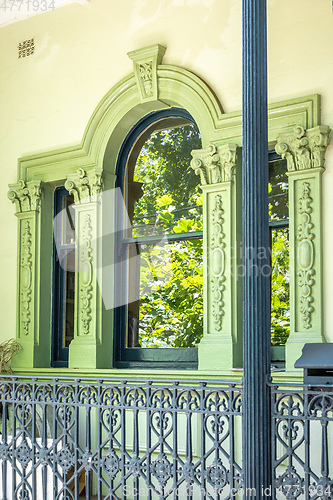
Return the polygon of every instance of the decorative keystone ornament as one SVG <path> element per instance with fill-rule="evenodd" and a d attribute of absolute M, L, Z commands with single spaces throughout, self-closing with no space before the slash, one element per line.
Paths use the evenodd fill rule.
<path fill-rule="evenodd" d="M 224 182 L 233 181 L 235 173 L 237 144 L 226 144 L 221 146 L 217 146 L 212 143 L 205 149 L 197 150 L 192 151 L 193 160 L 191 162 L 191 166 L 197 175 L 200 175 L 201 183 L 202 185 L 213 184 Z"/>
<path fill-rule="evenodd" d="M 156 45 L 149 46 L 139 50 L 129 52 L 128 55 L 133 62 L 134 67 L 134 71 L 140 95 L 141 102 L 149 101 L 158 99 L 157 68 L 161 63 L 167 47 L 165 47 L 158 44 Z"/>
<path fill-rule="evenodd" d="M 17 213 L 32 211 L 39 211 L 40 207 L 41 193 L 41 181 L 33 181 L 25 182 L 24 180 L 20 180 L 15 184 L 10 184 L 9 187 L 10 189 L 7 195 L 9 199 L 15 204 Z"/>
<path fill-rule="evenodd" d="M 92 198 L 96 197 L 102 190 L 102 169 L 95 169 L 87 172 L 83 169 L 79 168 L 76 173 L 68 176 L 65 183 L 65 187 L 69 193 L 74 195 L 74 199 L 75 203 L 89 202 L 93 201 Z"/>
<path fill-rule="evenodd" d="M 300 125 L 295 127 L 293 134 L 282 134 L 278 136 L 278 141 L 275 148 L 277 153 L 287 160 L 287 167 L 289 172 L 307 170 L 313 168 L 323 168 L 325 152 L 329 142 L 330 127 L 324 125 L 320 125 L 312 129 L 306 130 Z"/>

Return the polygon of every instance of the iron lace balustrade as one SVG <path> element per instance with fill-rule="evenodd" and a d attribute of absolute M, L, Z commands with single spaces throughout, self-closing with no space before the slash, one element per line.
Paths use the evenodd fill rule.
<path fill-rule="evenodd" d="M 0 382 L 1 432 L 0 437 L 0 492 L 2 500 L 76 500 L 81 496 L 108 500 L 120 498 L 176 498 L 177 494 L 182 498 L 230 498 L 231 489 L 234 495 L 242 486 L 241 451 L 235 445 L 236 427 L 241 430 L 241 385 L 232 382 L 162 381 L 141 381 L 86 379 L 8 377 L 4 376 Z"/>
<path fill-rule="evenodd" d="M 317 499 L 328 500 L 333 497 L 333 385 L 312 387 L 308 385 L 290 384 L 271 385 L 272 441 L 273 439 L 272 454 L 273 482 L 272 498 L 279 498 L 313 500 Z"/>

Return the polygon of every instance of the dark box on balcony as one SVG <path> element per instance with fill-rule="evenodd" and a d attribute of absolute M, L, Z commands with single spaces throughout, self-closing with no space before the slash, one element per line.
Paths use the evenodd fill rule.
<path fill-rule="evenodd" d="M 304 384 L 319 385 L 333 384 L 333 343 L 306 343 L 303 348 L 301 357 L 294 364 L 295 368 L 304 368 Z"/>

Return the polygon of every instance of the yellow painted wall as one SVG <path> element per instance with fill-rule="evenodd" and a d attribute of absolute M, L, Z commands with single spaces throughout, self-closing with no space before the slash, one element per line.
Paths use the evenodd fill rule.
<path fill-rule="evenodd" d="M 0 297 L 0 339 L 15 337 L 16 267 L 16 224 L 14 208 L 7 199 L 8 184 L 17 181 L 17 157 L 79 143 L 91 114 L 104 94 L 123 77 L 132 72 L 132 61 L 127 57 L 126 52 L 159 42 L 167 47 L 164 63 L 182 66 L 196 73 L 209 84 L 220 100 L 225 111 L 230 112 L 241 108 L 241 0 L 91 0 L 87 5 L 72 4 L 2 28 L 0 32 L 0 165 L 1 173 L 0 196 L 0 261 L 2 265 Z M 331 0 L 268 0 L 268 18 L 269 98 L 270 102 L 316 93 L 322 94 L 322 123 L 333 127 L 333 20 Z M 333 258 L 333 233 L 332 229 L 333 207 L 331 200 L 333 189 L 333 146 L 327 150 L 327 171 L 324 177 L 324 296 L 326 336 L 333 343 Z M 18 59 L 17 46 L 19 42 L 34 37 L 36 52 L 28 58 Z"/>

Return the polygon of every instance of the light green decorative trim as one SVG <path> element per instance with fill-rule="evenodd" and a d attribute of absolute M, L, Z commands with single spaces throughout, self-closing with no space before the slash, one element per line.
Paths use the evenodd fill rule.
<path fill-rule="evenodd" d="M 79 168 L 75 174 L 69 175 L 65 183 L 65 187 L 69 192 L 69 193 L 74 195 L 74 199 L 75 203 L 79 203 L 83 202 L 86 203 L 92 201 L 97 194 L 101 193 L 102 189 L 102 169 L 94 169 L 88 172 L 86 172 L 83 168 Z"/>
<path fill-rule="evenodd" d="M 222 331 L 222 320 L 224 313 L 225 304 L 223 300 L 223 293 L 225 289 L 224 283 L 226 279 L 225 272 L 225 247 L 226 245 L 224 241 L 225 235 L 223 231 L 223 225 L 224 221 L 223 216 L 224 213 L 221 195 L 215 195 L 214 206 L 212 213 L 212 222 L 213 230 L 210 236 L 210 247 L 211 253 L 210 264 L 211 262 L 210 271 L 211 291 L 213 296 L 212 303 L 212 315 L 214 319 L 215 327 L 217 331 Z"/>
<path fill-rule="evenodd" d="M 31 226 L 29 220 L 23 221 L 23 226 L 21 246 L 22 251 L 21 264 L 21 274 L 22 278 L 20 284 L 20 306 L 21 318 L 22 332 L 24 335 L 28 335 L 30 326 L 31 318 L 32 282 L 32 269 L 33 265 L 32 260 L 32 241 Z"/>
<path fill-rule="evenodd" d="M 320 125 L 308 130 L 298 124 L 290 134 L 283 133 L 279 134 L 276 146 L 277 153 L 287 160 L 289 187 L 290 289 L 290 304 L 291 326 L 290 336 L 286 345 L 286 370 L 293 370 L 295 361 L 300 357 L 304 343 L 326 341 L 323 328 L 322 293 L 323 278 L 322 271 L 322 175 L 324 171 L 324 158 L 326 149 L 328 145 L 330 130 L 328 126 Z"/>
<path fill-rule="evenodd" d="M 221 182 L 232 181 L 234 177 L 236 161 L 236 150 L 237 146 L 234 144 L 226 144 L 221 146 L 217 146 L 213 144 L 209 144 L 207 148 L 202 150 L 196 150 L 192 152 L 193 160 L 191 161 L 191 165 L 197 175 L 200 175 L 201 183 L 202 185 L 219 183 Z"/>
<path fill-rule="evenodd" d="M 313 168 L 319 168 L 324 166 L 324 162 L 325 152 L 329 141 L 330 127 L 322 125 L 306 131 L 301 125 L 295 127 L 293 134 L 282 134 L 278 136 L 278 140 L 275 151 L 287 160 L 287 167 L 289 172 L 306 170 Z"/>
<path fill-rule="evenodd" d="M 173 106 L 186 108 L 194 118 L 199 127 L 204 148 L 210 143 L 233 143 L 242 144 L 242 128 L 241 111 L 224 115 L 221 106 L 215 96 L 201 78 L 184 69 L 166 65 L 161 65 L 157 67 L 159 100 L 141 103 L 136 80 L 134 74 L 127 76 L 112 88 L 99 103 L 86 128 L 81 144 L 19 159 L 18 178 L 29 180 L 38 179 L 45 182 L 55 182 L 64 181 L 69 174 L 75 174 L 79 167 L 87 170 L 97 167 L 107 171 L 111 174 L 115 175 L 115 162 L 124 137 L 141 117 L 152 111 Z M 317 94 L 271 104 L 268 113 L 270 147 L 274 147 L 279 132 L 291 133 L 299 123 L 306 129 L 320 125 L 320 96 Z M 106 154 L 108 159 L 107 164 L 103 165 Z"/>
<path fill-rule="evenodd" d="M 94 169 L 87 171 L 81 168 L 74 174 L 69 174 L 64 186 L 74 195 L 75 205 L 75 241 L 76 263 L 75 288 L 77 292 L 75 298 L 75 319 L 74 338 L 69 347 L 69 368 L 95 368 L 102 367 L 107 368 L 112 366 L 111 325 L 103 329 L 102 325 L 108 315 L 103 306 L 101 294 L 97 279 L 97 273 L 101 265 L 97 242 L 101 242 L 102 212 L 102 205 L 99 195 L 102 191 L 104 183 L 102 175 L 104 176 L 102 169 Z"/>
<path fill-rule="evenodd" d="M 7 196 L 13 203 L 15 203 L 17 213 L 31 211 L 39 211 L 40 207 L 41 193 L 41 181 L 30 181 L 26 183 L 22 178 L 17 184 L 10 184 L 9 187 L 10 189 Z"/>
<path fill-rule="evenodd" d="M 13 367 L 20 366 L 42 366 L 41 361 L 41 350 L 45 345 L 45 338 L 40 343 L 39 327 L 40 311 L 39 278 L 39 252 L 40 230 L 40 213 L 35 210 L 25 210 L 28 206 L 32 206 L 36 207 L 36 202 L 31 203 L 30 195 L 23 194 L 24 199 L 16 202 L 23 211 L 17 212 L 16 215 L 18 219 L 18 249 L 17 272 L 17 287 L 18 291 L 17 304 L 17 330 L 16 337 L 23 348 L 13 360 Z"/>
<path fill-rule="evenodd" d="M 152 46 L 137 50 L 128 53 L 128 56 L 133 60 L 134 71 L 140 95 L 141 102 L 158 99 L 157 66 L 161 64 L 166 48 L 160 45 L 152 45 Z"/>
<path fill-rule="evenodd" d="M 85 220 L 83 230 L 83 246 L 80 250 L 80 267 L 82 270 L 82 277 L 80 289 L 80 295 L 81 305 L 80 309 L 81 325 L 83 334 L 86 335 L 90 333 L 90 325 L 92 321 L 92 310 L 93 288 L 92 280 L 93 274 L 93 268 L 92 247 L 91 243 L 93 234 L 91 215 L 89 213 L 85 215 Z"/>
<path fill-rule="evenodd" d="M 302 187 L 302 195 L 299 201 L 299 211 L 301 222 L 297 227 L 298 235 L 297 257 L 299 268 L 297 275 L 299 278 L 298 284 L 300 288 L 300 311 L 304 329 L 308 329 L 312 327 L 311 320 L 312 314 L 314 310 L 313 304 L 314 300 L 312 293 L 312 289 L 316 283 L 315 278 L 315 269 L 313 268 L 315 251 L 313 242 L 315 235 L 312 231 L 314 225 L 311 218 L 313 198 L 309 195 L 311 191 L 309 182 L 303 182 Z"/>
<path fill-rule="evenodd" d="M 241 183 L 237 176 L 237 150 L 237 144 L 218 145 L 211 143 L 205 149 L 192 151 L 193 158 L 191 165 L 195 172 L 200 176 L 203 193 L 203 226 L 204 252 L 203 257 L 204 279 L 204 334 L 199 346 L 199 369 L 203 370 L 210 369 L 232 368 L 241 366 L 242 351 L 241 332 L 240 328 L 241 316 L 239 308 L 240 284 L 237 280 L 237 274 L 239 263 L 239 256 L 235 250 L 238 246 L 237 219 L 241 213 L 241 194 L 240 189 Z"/>

